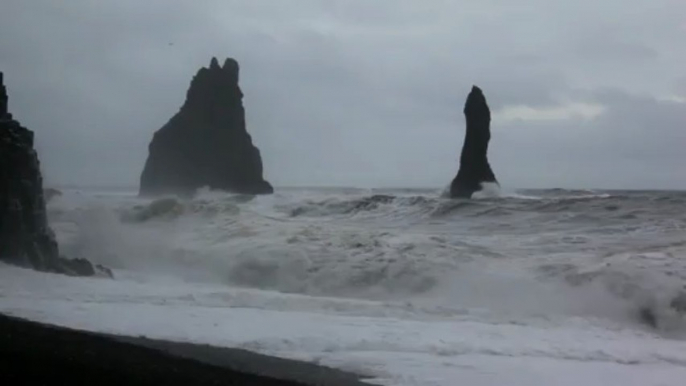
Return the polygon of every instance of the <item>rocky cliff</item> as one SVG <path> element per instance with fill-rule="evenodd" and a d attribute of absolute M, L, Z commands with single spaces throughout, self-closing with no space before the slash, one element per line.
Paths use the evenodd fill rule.
<path fill-rule="evenodd" d="M 482 183 L 487 182 L 498 183 L 489 163 L 487 157 L 488 146 L 490 139 L 490 111 L 485 96 L 480 88 L 474 85 L 467 99 L 463 110 L 466 120 L 466 131 L 460 161 L 459 170 L 450 187 L 450 196 L 454 198 L 471 198 L 473 193 L 482 189 Z"/>
<path fill-rule="evenodd" d="M 248 194 L 273 194 L 273 188 L 263 177 L 263 167 L 259 149 L 253 145 L 251 137 L 246 130 L 245 113 L 242 102 L 243 94 L 238 84 L 239 76 L 239 65 L 234 59 L 228 58 L 221 67 L 216 58 L 212 58 L 209 68 L 202 67 L 192 80 L 184 103 L 179 112 L 155 133 L 149 147 L 149 154 L 140 178 L 140 195 L 152 195 L 169 193 L 185 195 L 193 194 L 198 188 L 204 187 Z"/>
<path fill-rule="evenodd" d="M 112 275 L 106 268 L 93 265 L 85 259 L 68 259 L 60 257 L 57 243 L 53 232 L 48 225 L 39 159 L 34 148 L 34 136 L 33 132 L 21 126 L 8 111 L 8 97 L 3 81 L 3 74 L 0 72 L 0 261 L 38 270 L 75 275 L 93 275 L 97 273 Z"/>

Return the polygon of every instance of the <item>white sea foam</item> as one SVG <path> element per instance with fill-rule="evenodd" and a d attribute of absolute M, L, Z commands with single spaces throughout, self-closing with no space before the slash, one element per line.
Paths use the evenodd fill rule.
<path fill-rule="evenodd" d="M 523 367 L 518 381 L 551 384 L 556 371 L 571 376 L 575 370 L 604 377 L 609 383 L 652 384 L 658 371 L 683 378 L 686 359 L 682 336 L 686 330 L 680 308 L 674 306 L 686 279 L 686 217 L 675 210 L 685 197 L 653 194 L 588 192 L 501 192 L 470 200 L 449 200 L 432 191 L 283 189 L 270 196 L 251 197 L 204 191 L 193 199 L 174 198 L 141 199 L 131 194 L 67 190 L 49 203 L 49 215 L 65 255 L 87 258 L 115 268 L 117 280 L 73 279 L 0 267 L 0 309 L 29 317 L 89 329 L 240 346 L 331 363 L 339 367 L 361 369 L 394 384 L 455 384 L 450 377 L 485 384 L 502 384 L 515 365 Z M 216 328 L 211 326 L 245 318 L 265 320 L 257 326 Z M 274 325 L 305 325 L 302 330 L 281 333 Z M 126 322 L 115 317 L 121 311 L 137 315 L 138 321 Z M 646 325 L 646 310 L 655 320 L 657 329 Z M 588 384 L 592 378 L 579 378 L 569 384 Z"/>

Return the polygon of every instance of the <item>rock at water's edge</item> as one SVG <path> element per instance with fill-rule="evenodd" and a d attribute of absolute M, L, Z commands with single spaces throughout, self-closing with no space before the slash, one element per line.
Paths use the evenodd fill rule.
<path fill-rule="evenodd" d="M 239 67 L 236 60 L 228 58 L 221 67 L 216 58 L 212 58 L 209 68 L 201 68 L 193 78 L 184 103 L 179 112 L 155 133 L 149 147 L 149 154 L 140 178 L 140 195 L 176 194 L 190 195 L 202 187 L 246 194 L 273 194 L 273 188 L 263 177 L 263 167 L 260 153 L 246 129 L 245 114 L 242 102 L 243 94 L 238 84 L 239 76 Z"/>
<path fill-rule="evenodd" d="M 54 197 L 58 197 L 62 195 L 62 193 L 60 190 L 53 188 L 45 188 L 43 189 L 46 202 L 48 202 Z"/>
<path fill-rule="evenodd" d="M 95 266 L 85 259 L 67 259 L 60 256 L 54 233 L 48 224 L 40 164 L 34 145 L 34 136 L 33 132 L 21 126 L 8 112 L 8 97 L 3 82 L 3 75 L 0 71 L 0 261 L 37 270 L 83 276 L 91 276 L 97 274 L 111 276 L 111 272 L 104 267 Z"/>
<path fill-rule="evenodd" d="M 460 160 L 459 170 L 450 187 L 450 198 L 471 198 L 473 193 L 482 189 L 482 183 L 487 182 L 498 183 L 489 163 L 487 157 L 488 146 L 490 139 L 490 111 L 482 90 L 474 85 L 464 105 L 464 112 L 466 120 L 466 132 Z"/>

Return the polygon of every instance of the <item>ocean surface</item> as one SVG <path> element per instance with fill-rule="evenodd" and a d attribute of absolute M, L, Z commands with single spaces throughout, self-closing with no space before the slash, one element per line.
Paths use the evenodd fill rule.
<path fill-rule="evenodd" d="M 0 266 L 0 312 L 83 329 L 243 348 L 289 358 L 302 359 L 364 374 L 372 382 L 390 385 L 607 385 L 683 385 L 686 371 L 686 192 L 664 191 L 525 190 L 502 191 L 491 186 L 471 200 L 444 199 L 441 189 L 282 188 L 275 195 L 252 197 L 202 190 L 194 199 L 137 197 L 135 190 L 67 189 L 49 202 L 49 217 L 64 256 L 88 258 L 114 269 L 115 279 L 65 277 Z"/>

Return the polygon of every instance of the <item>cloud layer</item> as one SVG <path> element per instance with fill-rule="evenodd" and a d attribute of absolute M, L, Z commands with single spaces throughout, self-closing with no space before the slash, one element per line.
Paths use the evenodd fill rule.
<path fill-rule="evenodd" d="M 68 2 L 4 0 L 0 17 L 0 70 L 6 72 L 12 113 L 35 133 L 49 183 L 136 185 L 145 160 L 149 138 L 181 107 L 191 76 L 213 56 L 236 58 L 240 63 L 249 131 L 262 152 L 267 178 L 276 185 L 415 186 L 444 187 L 456 173 L 464 127 L 462 104 L 472 84 L 478 84 L 484 91 L 494 112 L 491 154 L 493 168 L 504 187 L 686 188 L 686 151 L 686 69 L 686 3 L 680 0 L 532 1 L 455 1 L 363 0 L 282 2 L 262 0 L 186 2 L 161 0 L 101 2 L 74 0 Z"/>

